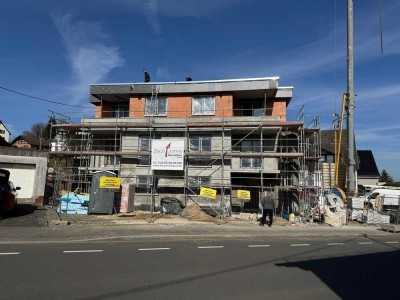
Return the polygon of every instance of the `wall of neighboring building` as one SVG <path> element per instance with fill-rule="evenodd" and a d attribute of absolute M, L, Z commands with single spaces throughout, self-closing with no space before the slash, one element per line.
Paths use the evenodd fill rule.
<path fill-rule="evenodd" d="M 19 139 L 21 140 L 17 140 L 13 145 L 12 143 L 12 147 L 20 148 L 31 149 L 32 149 L 32 146 L 24 140 L 23 139 Z"/>
<path fill-rule="evenodd" d="M 358 184 L 361 185 L 378 185 L 379 181 L 379 177 L 375 178 L 368 178 L 358 177 Z"/>
<path fill-rule="evenodd" d="M 9 142 L 9 138 L 10 134 L 7 129 L 4 125 L 5 124 L 0 123 L 0 136 L 4 138 L 5 140 L 5 141 Z"/>
<path fill-rule="evenodd" d="M 18 198 L 23 198 L 32 202 L 43 203 L 45 187 L 47 167 L 47 153 L 40 151 L 26 151 L 10 148 L 4 149 L 0 148 L 0 167 L 10 171 L 10 180 L 17 186 L 22 187 L 18 194 Z M 41 156 L 34 156 L 39 155 Z"/>

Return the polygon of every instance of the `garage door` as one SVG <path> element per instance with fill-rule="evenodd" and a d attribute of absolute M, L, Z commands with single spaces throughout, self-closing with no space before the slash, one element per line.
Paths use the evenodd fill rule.
<path fill-rule="evenodd" d="M 0 163 L 0 168 L 6 169 L 10 171 L 10 180 L 17 186 L 21 187 L 21 190 L 18 191 L 18 198 L 32 198 L 33 196 L 35 177 L 35 165 L 27 164 L 16 164 Z"/>

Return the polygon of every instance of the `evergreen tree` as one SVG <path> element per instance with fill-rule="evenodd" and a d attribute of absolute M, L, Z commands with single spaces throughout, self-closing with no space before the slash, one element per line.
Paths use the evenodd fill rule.
<path fill-rule="evenodd" d="M 384 169 L 383 169 L 381 173 L 379 178 L 379 182 L 392 182 L 394 181 L 392 176 Z"/>

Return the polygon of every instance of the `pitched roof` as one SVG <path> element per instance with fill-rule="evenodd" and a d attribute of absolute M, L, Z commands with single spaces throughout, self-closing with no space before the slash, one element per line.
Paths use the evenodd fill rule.
<path fill-rule="evenodd" d="M 0 120 L 0 124 L 3 124 L 4 127 L 8 132 L 10 135 L 11 133 L 7 128 L 4 123 Z"/>
<path fill-rule="evenodd" d="M 27 135 L 19 135 L 10 143 L 13 144 L 19 140 L 24 140 L 29 144 L 33 146 L 37 146 L 48 147 L 49 145 L 49 141 L 45 139 L 42 139 L 40 142 L 39 138 L 32 137 Z"/>
<path fill-rule="evenodd" d="M 321 135 L 321 148 L 322 152 L 325 152 L 330 154 L 334 154 L 335 152 L 335 130 L 322 130 L 320 131 Z M 348 140 L 347 136 L 347 132 L 348 131 L 344 130 L 342 131 L 342 135 L 341 152 L 343 153 L 347 152 L 347 146 L 348 142 L 346 141 Z M 337 142 L 339 139 L 339 134 L 337 131 Z"/>
<path fill-rule="evenodd" d="M 357 150 L 357 154 L 359 159 L 359 163 L 358 176 L 377 177 L 381 176 L 380 175 L 379 171 L 376 164 L 373 154 L 371 150 Z"/>

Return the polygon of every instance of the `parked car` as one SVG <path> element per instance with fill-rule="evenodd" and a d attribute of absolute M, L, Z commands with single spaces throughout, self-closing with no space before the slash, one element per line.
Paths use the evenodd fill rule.
<path fill-rule="evenodd" d="M 18 192 L 16 192 L 22 188 L 19 187 L 15 187 L 13 183 L 9 181 L 10 173 L 9 171 L 4 169 L 0 169 L 0 212 L 9 212 L 13 210 L 16 206 L 17 200 L 16 200 Z"/>

